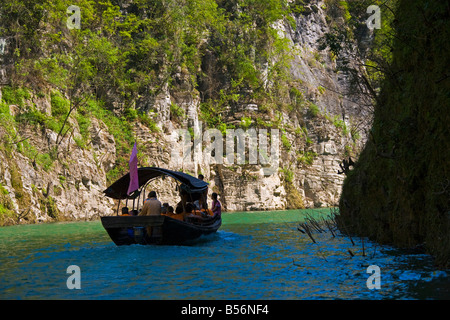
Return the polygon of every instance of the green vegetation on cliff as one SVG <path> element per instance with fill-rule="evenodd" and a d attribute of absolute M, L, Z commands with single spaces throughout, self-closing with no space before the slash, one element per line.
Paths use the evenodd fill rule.
<path fill-rule="evenodd" d="M 4 148 L 18 147 L 28 156 L 37 150 L 18 134 L 13 134 L 19 126 L 33 126 L 54 131 L 57 135 L 56 142 L 43 153 L 47 161 L 44 166 L 47 170 L 58 157 L 62 140 L 73 135 L 75 118 L 79 133 L 73 137 L 78 147 L 89 148 L 90 117 L 95 117 L 103 121 L 114 136 L 117 148 L 117 167 L 125 167 L 134 139 L 132 131 L 133 123 L 139 121 L 154 132 L 158 132 L 148 101 L 156 97 L 168 83 L 170 91 L 177 91 L 181 81 L 191 94 L 199 94 L 202 102 L 201 117 L 210 127 L 227 128 L 220 113 L 227 106 L 242 102 L 250 95 L 268 104 L 277 104 L 279 91 L 288 91 L 286 70 L 288 58 L 286 41 L 279 37 L 273 23 L 286 18 L 294 6 L 288 6 L 285 1 L 272 0 L 262 1 L 247 0 L 243 1 L 200 0 L 186 1 L 135 1 L 121 4 L 117 1 L 59 0 L 55 1 L 13 0 L 1 5 L 0 38 L 7 40 L 2 62 L 7 72 L 7 85 L 2 87 L 1 126 L 9 133 Z M 76 11 L 67 10 L 72 4 L 79 7 L 80 28 L 69 29 L 67 24 Z M 51 112 L 36 108 L 36 101 L 39 97 L 51 101 Z M 8 105 L 16 105 L 18 109 L 14 116 L 10 114 Z M 120 173 L 114 170 L 107 176 L 113 180 Z M 180 118 L 182 114 L 174 106 L 174 117 Z M 262 73 L 267 69 L 270 85 L 266 84 L 267 78 Z"/>
<path fill-rule="evenodd" d="M 423 245 L 427 251 L 435 256 L 437 265 L 448 267 L 450 255 L 450 125 L 450 78 L 448 74 L 450 65 L 450 4 L 446 1 L 401 0 L 395 10 L 395 18 L 391 26 L 394 31 L 391 62 L 381 82 L 381 90 L 377 100 L 370 137 L 353 170 L 349 172 L 344 184 L 340 202 L 340 224 L 352 233 L 369 237 L 382 243 L 388 243 L 407 248 Z"/>
<path fill-rule="evenodd" d="M 167 111 L 174 127 L 189 123 L 186 106 L 176 106 L 178 96 L 191 97 L 198 106 L 198 118 L 210 128 L 218 128 L 223 132 L 228 128 L 257 126 L 267 128 L 278 128 L 288 132 L 282 136 L 283 151 L 294 153 L 299 143 L 292 142 L 293 129 L 283 124 L 281 113 L 287 110 L 301 117 L 309 110 L 308 116 L 321 117 L 319 107 L 305 98 L 302 85 L 292 80 L 289 70 L 293 52 L 288 40 L 282 33 L 284 26 L 296 27 L 294 18 L 302 14 L 308 1 L 260 0 L 119 1 L 115 0 L 96 1 L 86 0 L 8 0 L 0 5 L 0 97 L 0 155 L 9 160 L 20 160 L 47 179 L 51 176 L 69 177 L 74 153 L 84 154 L 93 159 L 103 179 L 105 173 L 108 184 L 127 171 L 129 154 L 140 129 L 152 136 L 146 141 L 161 142 L 161 128 L 166 129 L 160 118 L 167 120 Z M 30 201 L 21 195 L 21 185 L 10 186 L 9 181 L 1 180 L 11 194 L 18 193 L 15 198 L 5 194 L 0 200 L 0 215 L 20 212 L 30 207 Z M 95 135 L 106 132 L 107 139 L 116 149 L 109 164 L 103 166 Z M 302 142 L 298 162 L 306 166 L 311 165 L 316 154 L 311 151 L 312 140 L 306 135 L 300 134 L 297 140 Z M 294 189 L 295 176 L 288 183 L 295 199 L 291 202 L 293 207 L 301 206 L 300 193 Z M 171 98 L 169 110 L 159 110 L 155 101 L 164 95 Z M 46 215 L 57 218 L 52 205 L 47 206 Z M 257 105 L 257 111 L 242 111 L 244 105 Z M 25 185 L 27 193 L 36 202 L 29 185 Z M 39 192 L 43 193 L 45 186 L 39 185 Z M 322 95 L 325 89 L 319 86 L 318 90 Z"/>
<path fill-rule="evenodd" d="M 210 128 L 216 128 L 223 132 L 228 128 L 279 128 L 281 132 L 283 170 L 278 171 L 289 194 L 288 207 L 301 207 L 303 203 L 299 189 L 298 167 L 311 167 L 319 155 L 313 148 L 331 137 L 325 133 L 330 127 L 337 137 L 358 139 L 358 134 L 344 116 L 335 117 L 326 113 L 323 99 L 332 90 L 316 83 L 312 86 L 291 75 L 293 57 L 307 60 L 310 68 L 325 73 L 325 56 L 314 50 L 305 50 L 304 57 L 292 47 L 293 40 L 302 30 L 295 30 L 299 21 L 322 15 L 325 9 L 334 31 L 340 30 L 339 17 L 344 17 L 344 22 L 356 26 L 360 23 L 362 6 L 356 1 L 326 0 L 319 10 L 315 1 L 255 0 L 157 0 L 153 1 L 29 0 L 10 0 L 0 6 L 0 40 L 5 40 L 5 51 L 1 54 L 0 155 L 10 159 L 20 159 L 40 175 L 55 180 L 69 178 L 73 153 L 89 156 L 102 179 L 106 176 L 108 184 L 127 171 L 129 154 L 136 138 L 145 136 L 148 153 L 157 151 L 161 158 L 154 161 L 165 164 L 167 152 L 160 131 L 191 123 L 197 117 Z M 21 210 L 31 203 L 25 197 L 20 198 L 21 184 L 12 186 L 5 182 L 11 195 L 17 191 Z M 67 10 L 71 6 L 79 7 L 80 28 L 68 28 L 77 11 Z M 100 148 L 113 155 L 104 166 L 96 149 Z M 13 211 L 6 195 L 2 201 L 1 213 Z M 47 215 L 58 217 L 49 201 Z M 332 46 L 340 35 L 336 33 L 327 44 Z M 167 126 L 161 123 L 169 118 L 174 126 Z M 353 33 L 347 32 L 348 44 L 352 42 Z M 371 70 L 380 66 L 373 58 Z M 354 147 L 348 145 L 345 152 L 350 155 Z M 193 105 L 196 109 L 194 115 L 187 112 Z M 61 191 L 52 189 L 57 200 Z M 177 105 L 179 96 L 186 103 Z M 97 139 L 96 134 L 107 132 L 104 136 Z M 87 189 L 91 180 L 85 176 Z M 370 81 L 378 78 L 371 72 Z M 75 186 L 81 184 L 78 176 Z M 39 185 L 40 193 L 46 187 Z M 26 188 L 31 195 L 29 182 Z M 162 96 L 165 100 L 158 105 Z"/>

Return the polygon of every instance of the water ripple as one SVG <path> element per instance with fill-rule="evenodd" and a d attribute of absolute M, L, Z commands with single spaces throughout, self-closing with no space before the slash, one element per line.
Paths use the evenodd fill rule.
<path fill-rule="evenodd" d="M 253 216 L 251 222 L 245 221 L 245 214 L 240 214 L 234 223 L 229 216 L 217 234 L 203 238 L 187 246 L 143 246 L 139 245 L 118 247 L 113 244 L 98 222 L 77 224 L 60 224 L 20 228 L 2 229 L 0 236 L 0 299 L 438 299 L 449 298 L 449 272 L 434 270 L 431 257 L 425 255 L 402 254 L 393 248 L 376 246 L 366 241 L 364 257 L 358 242 L 354 247 L 346 237 L 332 237 L 328 234 L 318 234 L 315 244 L 298 232 L 291 216 L 285 222 L 278 214 L 276 222 L 262 223 Z M 66 285 L 69 275 L 66 270 L 69 265 L 79 265 L 81 272 L 81 290 L 69 290 Z M 375 264 L 381 269 L 381 288 L 372 290 L 367 288 L 367 267 Z M 349 248 L 354 254 L 353 258 L 348 252 Z M 271 214 L 264 213 L 267 220 Z"/>

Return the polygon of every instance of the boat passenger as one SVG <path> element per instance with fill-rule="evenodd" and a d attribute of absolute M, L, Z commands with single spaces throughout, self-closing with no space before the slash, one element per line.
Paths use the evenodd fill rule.
<path fill-rule="evenodd" d="M 174 214 L 174 208 L 171 206 L 170 205 L 167 209 L 167 213 L 170 214 Z"/>
<path fill-rule="evenodd" d="M 200 218 L 196 213 L 195 207 L 193 203 L 187 203 L 186 208 L 186 214 L 185 218 L 188 220 L 192 219 L 190 218 L 196 218 L 194 219 Z"/>
<path fill-rule="evenodd" d="M 176 215 L 177 214 L 181 214 L 183 213 L 183 209 L 181 205 L 178 205 L 175 210 Z"/>
<path fill-rule="evenodd" d="M 221 206 L 222 208 L 220 201 L 218 199 L 218 194 L 214 192 L 213 194 L 212 192 L 212 197 L 213 201 L 212 202 L 212 211 L 214 215 L 214 218 L 217 214 L 220 218 L 221 214 Z"/>
<path fill-rule="evenodd" d="M 195 210 L 194 205 L 191 203 L 187 203 L 186 208 L 186 213 L 192 213 L 193 210 Z"/>
<path fill-rule="evenodd" d="M 161 209 L 161 213 L 163 214 L 167 213 L 169 205 L 168 203 L 164 203 Z"/>
<path fill-rule="evenodd" d="M 122 207 L 122 215 L 125 216 L 123 215 L 128 216 L 129 214 L 129 208 L 127 207 Z"/>
<path fill-rule="evenodd" d="M 148 194 L 148 198 L 145 202 L 142 208 L 142 210 L 139 214 L 139 216 L 154 215 L 160 215 L 161 213 L 161 202 L 157 199 L 156 192 L 152 191 Z"/>

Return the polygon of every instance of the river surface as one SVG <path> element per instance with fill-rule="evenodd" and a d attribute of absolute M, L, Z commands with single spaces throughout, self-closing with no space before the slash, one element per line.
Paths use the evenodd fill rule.
<path fill-rule="evenodd" d="M 0 299 L 227 299 L 276 300 L 321 299 L 450 299 L 450 270 L 436 270 L 432 258 L 424 254 L 405 253 L 388 246 L 380 246 L 365 240 L 363 257 L 361 239 L 354 239 L 354 246 L 348 237 L 340 235 L 333 237 L 330 232 L 313 234 L 317 243 L 313 243 L 308 236 L 297 231 L 298 223 L 304 221 L 306 214 L 318 216 L 330 214 L 328 210 L 299 210 L 264 212 L 223 213 L 223 225 L 216 234 L 202 239 L 188 246 L 144 246 L 138 245 L 118 247 L 112 242 L 99 221 L 10 226 L 0 228 Z M 380 267 L 378 288 L 374 273 L 367 268 L 373 265 Z M 69 289 L 67 285 L 79 283 L 80 288 Z M 74 265 L 78 267 L 78 272 L 67 268 Z"/>

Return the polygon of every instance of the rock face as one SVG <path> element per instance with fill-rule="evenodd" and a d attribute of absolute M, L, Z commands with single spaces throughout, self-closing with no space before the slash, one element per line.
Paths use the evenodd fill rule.
<path fill-rule="evenodd" d="M 344 176 L 338 174 L 341 161 L 360 147 L 364 140 L 364 135 L 359 141 L 354 140 L 348 129 L 363 117 L 357 103 L 343 98 L 342 94 L 347 86 L 346 77 L 334 71 L 335 63 L 329 54 L 318 51 L 317 40 L 328 30 L 321 1 L 311 1 L 304 14 L 295 16 L 296 29 L 282 23 L 276 26 L 297 52 L 291 64 L 291 72 L 295 81 L 302 84 L 303 99 L 310 103 L 300 110 L 282 111 L 278 116 L 283 129 L 279 129 L 278 159 L 270 166 L 261 162 L 261 154 L 256 163 L 250 163 L 248 144 L 245 153 L 246 160 L 242 165 L 237 159 L 215 163 L 212 159 L 216 154 L 205 152 L 206 142 L 199 143 L 198 138 L 204 137 L 209 128 L 200 121 L 200 99 L 197 91 L 189 86 L 181 70 L 174 87 L 163 86 L 156 98 L 141 97 L 135 107 L 144 110 L 154 120 L 160 130 L 158 134 L 138 122 L 132 129 L 138 145 L 140 166 L 155 166 L 184 171 L 196 176 L 201 172 L 210 184 L 209 193 L 218 192 L 225 209 L 229 211 L 264 210 L 275 210 L 299 207 L 324 207 L 337 205 Z M 117 144 L 106 125 L 92 117 L 89 129 L 89 148 L 78 148 L 76 138 L 81 134 L 78 125 L 71 116 L 70 121 L 75 130 L 71 136 L 63 139 L 58 148 L 58 160 L 48 167 L 36 163 L 36 157 L 11 150 L 0 150 L 0 183 L 7 197 L 2 197 L 3 206 L 10 214 L 3 220 L 3 224 L 70 219 L 93 219 L 99 216 L 115 214 L 117 203 L 103 196 L 102 192 L 107 186 L 106 174 L 115 167 Z M 47 154 L 56 143 L 57 133 L 48 129 L 37 132 L 34 126 L 23 126 L 21 136 L 28 138 L 31 145 L 38 146 L 36 152 L 40 154 Z M 166 180 L 153 181 L 148 188 L 157 190 L 162 201 L 175 205 L 178 200 L 175 182 Z M 259 112 L 261 106 L 256 103 L 247 103 L 236 107 L 227 119 L 230 123 L 238 121 L 240 114 Z M 50 97 L 30 97 L 36 107 L 43 113 L 51 114 Z M 178 134 L 189 132 L 190 153 L 182 153 L 185 145 Z M 171 112 L 171 105 L 177 105 L 184 113 L 184 117 L 175 121 Z M 261 128 L 254 123 L 245 132 L 252 128 L 260 132 Z M 3 139 L 10 134 L 2 129 L 0 135 Z M 10 105 L 10 113 L 20 112 Z M 226 153 L 226 136 L 222 136 Z M 119 168 L 123 173 L 128 168 Z M 272 150 L 266 156 L 273 156 Z"/>
<path fill-rule="evenodd" d="M 102 193 L 106 186 L 105 170 L 109 170 L 114 163 L 115 145 L 114 138 L 109 134 L 105 125 L 93 119 L 91 128 L 92 150 L 85 150 L 77 147 L 74 140 L 70 138 L 64 139 L 59 148 L 58 161 L 54 161 L 51 167 L 46 168 L 36 163 L 36 156 L 31 159 L 18 152 L 12 152 L 0 153 L 1 160 L 0 173 L 2 187 L 7 190 L 10 196 L 12 205 L 18 216 L 9 219 L 21 218 L 27 221 L 41 221 L 73 219 L 78 220 L 87 220 L 106 214 L 112 214 L 112 207 L 113 201 L 104 197 Z M 44 154 L 49 150 L 45 150 L 46 146 L 55 144 L 57 135 L 53 130 L 36 131 L 33 127 L 21 127 L 21 135 L 27 137 L 32 145 L 43 147 L 38 153 Z M 4 221 L 8 223 L 13 221 Z"/>
<path fill-rule="evenodd" d="M 450 175 L 449 110 L 450 100 L 448 75 L 442 75 L 449 63 L 449 56 L 440 54 L 450 50 L 450 45 L 445 36 L 450 32 L 450 22 L 448 18 L 448 6 L 437 0 L 427 2 L 422 10 L 416 10 L 422 2 L 417 0 L 412 1 L 400 0 L 395 12 L 394 40 L 392 45 L 393 59 L 388 72 L 392 74 L 402 74 L 398 78 L 386 77 L 381 87 L 379 98 L 375 107 L 373 123 L 370 137 L 353 169 L 349 173 L 344 185 L 339 208 L 340 212 L 339 225 L 343 225 L 352 234 L 363 237 L 368 237 L 379 243 L 387 243 L 406 248 L 424 248 L 435 257 L 436 265 L 447 269 L 450 265 Z M 431 20 L 424 18 L 431 14 L 436 18 Z M 414 48 L 414 53 L 409 52 L 406 48 Z"/>
<path fill-rule="evenodd" d="M 339 93 L 345 92 L 348 85 L 345 75 L 334 72 L 335 64 L 330 55 L 318 51 L 318 40 L 328 29 L 321 1 L 311 1 L 307 14 L 295 16 L 296 29 L 281 23 L 275 27 L 289 40 L 290 45 L 298 51 L 291 64 L 291 72 L 294 79 L 302 84 L 302 91 L 306 93 L 304 99 L 313 103 L 318 109 L 314 112 L 307 110 L 292 112 L 284 111 L 280 116 L 283 126 L 293 128 L 279 134 L 285 136 L 289 142 L 285 145 L 280 142 L 280 159 L 276 172 L 268 176 L 263 174 L 261 165 L 239 165 L 235 163 L 212 164 L 208 157 L 203 156 L 199 145 L 192 143 L 188 159 L 183 157 L 183 142 L 177 142 L 178 135 L 173 127 L 167 128 L 170 133 L 165 139 L 172 150 L 177 149 L 178 158 L 174 161 L 169 161 L 168 167 L 175 170 L 181 169 L 194 175 L 202 173 L 211 184 L 211 189 L 219 193 L 227 210 L 273 210 L 289 208 L 289 195 L 286 184 L 291 184 L 298 192 L 305 207 L 324 207 L 337 205 L 344 176 L 338 173 L 342 160 L 349 154 L 349 150 L 358 150 L 364 144 L 364 137 L 359 141 L 354 141 L 348 129 L 355 123 L 359 122 L 367 116 L 357 102 L 346 99 Z M 187 116 L 184 122 L 175 127 L 185 131 L 189 128 L 196 134 L 203 135 L 207 128 L 198 121 L 199 100 L 191 93 L 185 94 L 172 94 L 170 101 L 184 109 Z M 260 106 L 253 103 L 236 107 L 228 117 L 229 122 L 236 121 L 240 113 L 251 112 L 258 112 Z"/>

